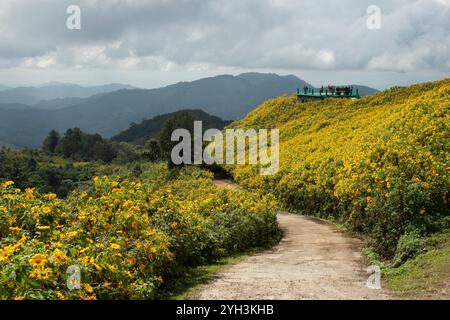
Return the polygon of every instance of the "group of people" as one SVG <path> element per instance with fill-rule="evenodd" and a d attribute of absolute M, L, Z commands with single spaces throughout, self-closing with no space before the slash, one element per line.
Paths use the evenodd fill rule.
<path fill-rule="evenodd" d="M 326 91 L 327 94 L 334 95 L 339 95 L 348 96 L 352 94 L 353 92 L 353 87 L 349 86 L 336 86 L 328 85 L 328 87 Z M 304 88 L 304 93 L 307 94 L 310 90 L 314 95 L 314 89 L 311 89 L 306 86 Z M 323 85 L 319 90 L 320 94 L 321 95 L 325 93 L 325 89 Z"/>

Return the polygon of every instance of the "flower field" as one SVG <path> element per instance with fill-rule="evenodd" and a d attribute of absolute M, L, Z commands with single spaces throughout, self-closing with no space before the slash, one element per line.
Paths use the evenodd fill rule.
<path fill-rule="evenodd" d="M 249 248 L 267 244 L 277 233 L 275 210 L 275 203 L 272 198 L 241 190 L 231 190 L 213 186 L 210 174 L 193 168 L 183 169 L 176 179 L 171 179 L 163 165 L 149 165 L 140 179 L 134 180 L 117 177 L 96 177 L 86 191 L 74 191 L 67 199 L 60 199 L 54 194 L 40 194 L 34 189 L 19 190 L 12 181 L 0 183 L 0 299 L 153 299 L 164 282 L 179 276 L 188 267 L 198 265 Z M 80 270 L 81 284 L 79 289 L 72 281 L 70 270 L 74 266 Z"/>
<path fill-rule="evenodd" d="M 442 81 L 392 89 L 376 95 L 358 100 L 328 99 L 322 102 L 300 103 L 293 97 L 282 97 L 268 101 L 233 126 L 243 128 L 280 128 L 280 173 L 271 177 L 260 176 L 255 166 L 228 166 L 236 180 L 242 185 L 274 193 L 288 209 L 343 222 L 352 229 L 367 234 L 372 248 L 383 257 L 390 258 L 395 256 L 399 239 L 413 231 L 424 234 L 438 230 L 449 225 L 450 215 L 448 202 L 450 181 L 450 78 Z"/>

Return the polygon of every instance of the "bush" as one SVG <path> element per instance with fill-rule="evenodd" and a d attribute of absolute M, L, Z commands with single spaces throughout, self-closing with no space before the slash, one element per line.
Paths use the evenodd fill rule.
<path fill-rule="evenodd" d="M 88 191 L 77 191 L 63 201 L 54 194 L 41 194 L 32 189 L 22 190 L 15 188 L 13 181 L 0 184 L 0 299 L 152 299 L 164 283 L 183 274 L 186 268 L 216 259 L 244 249 L 268 244 L 277 234 L 275 203 L 271 198 L 241 190 L 232 190 L 214 187 L 210 179 L 195 168 L 182 170 L 177 180 L 169 180 L 159 164 L 155 169 L 142 173 L 142 181 L 133 181 L 122 178 L 96 177 Z M 82 283 L 81 290 L 69 290 L 66 284 L 68 277 L 67 271 L 70 266 L 80 266 Z"/>
<path fill-rule="evenodd" d="M 398 242 L 395 254 L 392 263 L 394 267 L 398 267 L 409 259 L 414 257 L 418 253 L 422 246 L 423 242 L 420 233 L 416 230 L 408 232 L 401 236 Z"/>

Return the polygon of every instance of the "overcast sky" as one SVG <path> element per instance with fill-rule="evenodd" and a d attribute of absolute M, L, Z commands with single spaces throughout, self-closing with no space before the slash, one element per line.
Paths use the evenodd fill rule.
<path fill-rule="evenodd" d="M 236 74 L 249 71 L 274 72 L 281 74 L 293 74 L 315 85 L 334 83 L 358 83 L 380 88 L 448 77 L 450 73 L 450 0 L 168 0 L 0 0 L 0 85 L 30 85 L 50 81 L 72 82 L 87 85 L 121 82 L 148 88 L 225 73 Z M 81 30 L 70 30 L 66 27 L 67 7 L 73 3 L 81 7 Z M 381 30 L 368 30 L 366 23 L 368 18 L 367 9 L 370 4 L 381 8 Z"/>

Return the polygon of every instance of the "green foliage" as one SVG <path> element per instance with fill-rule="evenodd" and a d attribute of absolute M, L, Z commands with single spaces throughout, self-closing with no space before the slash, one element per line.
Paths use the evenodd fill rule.
<path fill-rule="evenodd" d="M 68 129 L 59 142 L 56 149 L 57 153 L 66 158 L 69 158 L 80 161 L 102 161 L 108 163 L 112 162 L 117 155 L 117 153 L 111 142 L 107 141 L 97 134 L 92 135 L 83 133 L 78 127 L 73 129 Z"/>
<path fill-rule="evenodd" d="M 51 153 L 49 154 L 54 154 L 58 145 L 60 141 L 60 137 L 59 133 L 54 130 L 52 130 L 49 134 L 44 141 L 42 149 L 45 151 Z"/>
<path fill-rule="evenodd" d="M 448 280 L 450 277 L 450 232 L 448 230 L 420 240 L 420 249 L 416 249 L 419 242 L 416 237 L 418 235 L 409 235 L 410 239 L 406 242 L 412 243 L 413 250 L 417 252 L 413 256 L 400 265 L 395 265 L 386 266 L 382 269 L 384 281 L 383 281 L 390 290 L 399 297 L 407 298 L 442 299 L 448 299 Z"/>
<path fill-rule="evenodd" d="M 396 252 L 392 262 L 394 267 L 398 266 L 405 262 L 409 259 L 414 257 L 418 253 L 422 246 L 422 241 L 420 233 L 416 230 L 408 232 L 401 236 L 398 242 Z"/>
<path fill-rule="evenodd" d="M 116 166 L 103 166 L 98 163 L 75 163 L 70 160 L 63 159 L 55 156 L 50 156 L 42 152 L 25 150 L 12 150 L 5 148 L 0 149 L 0 181 L 14 180 L 17 187 L 22 189 L 27 188 L 37 188 L 40 192 L 47 193 L 55 193 L 61 197 L 65 197 L 74 189 L 81 188 L 97 174 L 108 174 L 112 171 L 116 170 Z"/>
<path fill-rule="evenodd" d="M 193 147 L 194 131 L 194 119 L 190 113 L 184 112 L 180 112 L 175 115 L 168 120 L 165 124 L 159 135 L 159 141 L 161 152 L 163 159 L 168 162 L 169 169 L 176 167 L 171 158 L 171 154 L 172 150 L 179 142 L 171 140 L 172 134 L 176 129 L 185 129 L 189 131 L 191 135 L 191 144 Z M 191 154 L 191 158 L 193 158 L 193 154 Z M 193 153 L 193 148 L 191 148 L 191 149 Z"/>
<path fill-rule="evenodd" d="M 159 160 L 162 159 L 162 153 L 158 140 L 154 139 L 149 139 L 145 144 L 145 157 L 150 161 L 154 162 Z"/>

